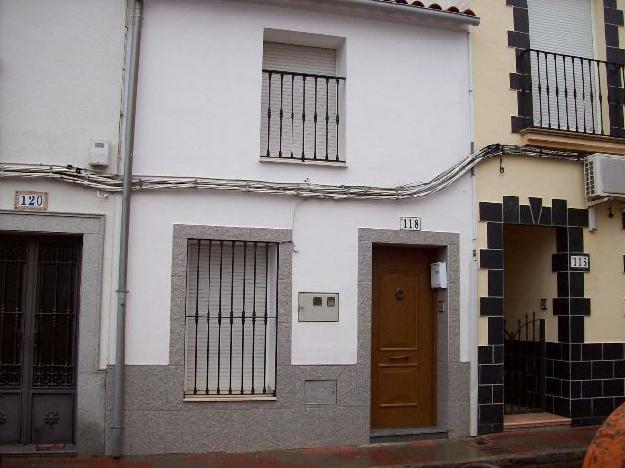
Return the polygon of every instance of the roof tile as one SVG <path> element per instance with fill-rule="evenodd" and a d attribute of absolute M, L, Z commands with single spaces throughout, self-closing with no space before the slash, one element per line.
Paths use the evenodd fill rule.
<path fill-rule="evenodd" d="M 383 0 L 386 2 L 404 6 L 408 6 L 422 8 L 428 8 L 434 10 L 444 11 L 448 13 L 475 17 L 476 15 L 474 11 L 470 9 L 466 9 L 461 11 L 459 7 L 455 6 L 451 6 L 445 9 L 442 8 L 440 4 L 436 3 L 430 3 L 429 6 L 426 6 L 423 1 L 417 0 L 410 2 L 407 0 Z"/>

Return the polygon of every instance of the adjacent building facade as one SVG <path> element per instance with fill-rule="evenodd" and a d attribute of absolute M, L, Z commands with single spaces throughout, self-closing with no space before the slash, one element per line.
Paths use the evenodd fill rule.
<path fill-rule="evenodd" d="M 452 3 L 368 1 L 289 1 L 147 0 L 139 3 L 142 21 L 133 153 L 134 187 L 130 220 L 123 430 L 124 454 L 242 450 L 360 444 L 403 436 L 458 436 L 503 431 L 507 414 L 530 411 L 552 413 L 578 424 L 597 423 L 624 399 L 624 222 L 618 194 L 586 193 L 592 153 L 623 154 L 623 17 L 620 1 L 476 0 Z M 37 445 L 97 454 L 111 452 L 114 350 L 120 217 L 127 74 L 135 1 L 67 2 L 0 2 L 3 58 L 0 211 L 0 447 L 4 450 L 36 450 Z M 617 175 L 623 160 L 604 157 Z"/>
<path fill-rule="evenodd" d="M 479 149 L 494 143 L 534 147 L 484 162 L 477 167 L 479 290 L 478 360 L 479 364 L 479 433 L 502 431 L 507 415 L 527 411 L 542 411 L 569 418 L 573 424 L 598 424 L 624 400 L 623 345 L 625 337 L 623 253 L 625 249 L 622 194 L 622 159 L 607 158 L 595 163 L 592 154 L 622 155 L 625 151 L 623 143 L 623 8 L 622 2 L 581 0 L 552 2 L 511 0 L 504 2 L 472 2 L 470 6 L 481 12 L 482 24 L 473 36 L 475 89 L 476 145 Z M 599 185 L 610 170 L 619 182 L 611 187 L 616 193 L 598 193 Z"/>

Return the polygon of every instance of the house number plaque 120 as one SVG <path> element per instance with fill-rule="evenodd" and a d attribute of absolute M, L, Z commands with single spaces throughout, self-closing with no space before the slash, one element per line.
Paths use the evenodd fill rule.
<path fill-rule="evenodd" d="M 417 217 L 400 217 L 400 230 L 404 230 L 419 231 L 421 230 L 421 218 Z"/>
<path fill-rule="evenodd" d="M 16 191 L 15 194 L 15 209 L 23 211 L 47 211 L 48 207 L 48 192 Z"/>

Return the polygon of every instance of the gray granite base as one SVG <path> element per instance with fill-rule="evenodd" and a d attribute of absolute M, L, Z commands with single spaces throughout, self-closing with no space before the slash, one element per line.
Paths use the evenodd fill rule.
<path fill-rule="evenodd" d="M 128 455 L 166 453 L 185 453 L 215 451 L 251 451 L 284 448 L 347 445 L 362 445 L 369 441 L 369 408 L 358 388 L 358 368 L 353 366 L 279 366 L 277 378 L 277 401 L 216 402 L 193 402 L 183 401 L 184 366 L 126 366 L 126 396 L 124 420 L 124 453 Z M 324 382 L 320 389 L 336 389 L 335 396 L 315 394 L 313 399 L 305 390 L 306 382 Z M 108 372 L 107 403 L 111 401 L 112 372 Z M 110 404 L 107 404 L 107 415 L 110 421 Z M 335 386 L 325 384 L 330 381 L 335 382 Z M 330 403 L 318 404 L 320 399 Z"/>
<path fill-rule="evenodd" d="M 124 423 L 124 454 L 138 454 L 225 451 L 248 451 L 287 448 L 368 444 L 370 435 L 371 336 L 371 269 L 373 244 L 405 244 L 436 249 L 440 259 L 448 262 L 448 289 L 439 292 L 439 299 L 448 303 L 448 312 L 439 314 L 437 326 L 437 426 L 455 437 L 469 434 L 469 362 L 460 362 L 459 277 L 459 235 L 454 233 L 414 232 L 366 229 L 359 229 L 358 302 L 358 344 L 357 365 L 291 366 L 292 251 L 291 230 L 242 228 L 217 226 L 175 225 L 173 229 L 169 366 L 127 366 Z M 250 240 L 279 243 L 278 312 L 278 337 L 277 398 L 273 401 L 204 401 L 200 402 L 184 401 L 184 309 L 187 239 Z M 110 421 L 112 372 L 107 373 L 107 421 Z"/>

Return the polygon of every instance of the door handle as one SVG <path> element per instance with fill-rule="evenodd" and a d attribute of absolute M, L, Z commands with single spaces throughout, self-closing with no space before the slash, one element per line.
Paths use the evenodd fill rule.
<path fill-rule="evenodd" d="M 403 355 L 399 356 L 390 356 L 389 359 L 392 360 L 401 360 L 408 359 L 412 356 L 408 355 Z"/>

